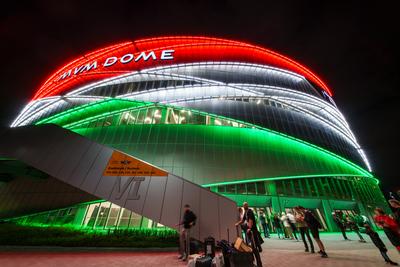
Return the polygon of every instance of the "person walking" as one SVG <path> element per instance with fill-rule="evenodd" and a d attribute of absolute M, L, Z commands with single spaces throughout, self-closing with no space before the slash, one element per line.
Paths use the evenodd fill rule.
<path fill-rule="evenodd" d="M 386 263 L 388 263 L 391 265 L 398 265 L 398 263 L 394 262 L 388 257 L 387 252 L 388 251 L 385 245 L 381 239 L 380 238 L 378 233 L 374 231 L 368 223 L 365 223 L 364 226 L 366 230 L 366 234 L 371 238 L 371 240 L 374 244 L 379 250 Z"/>
<path fill-rule="evenodd" d="M 317 252 L 324 258 L 327 258 L 328 256 L 325 250 L 324 244 L 322 242 L 319 235 L 319 229 L 323 227 L 322 226 L 318 220 L 315 217 L 310 210 L 306 209 L 301 206 L 296 207 L 304 214 L 304 220 L 307 224 L 313 237 L 317 244 L 320 249 L 321 250 Z"/>
<path fill-rule="evenodd" d="M 393 218 L 389 216 L 380 208 L 376 208 L 374 211 L 375 214 L 374 219 L 376 223 L 379 227 L 383 229 L 389 240 L 396 248 L 399 253 L 400 253 L 400 238 L 399 227 L 397 223 Z"/>
<path fill-rule="evenodd" d="M 264 242 L 257 228 L 257 223 L 253 210 L 249 209 L 247 201 L 243 203 L 243 208 L 244 212 L 243 214 L 242 221 L 235 224 L 236 226 L 240 224 L 245 224 L 247 229 L 246 232 L 247 238 L 250 242 L 248 243 L 251 243 L 252 237 L 251 239 L 251 235 L 253 235 L 255 245 L 254 243 L 253 245 L 259 250 L 257 251 L 262 252 L 261 244 Z"/>
<path fill-rule="evenodd" d="M 259 219 L 260 221 L 261 226 L 263 230 L 264 236 L 265 238 L 269 238 L 270 236 L 268 228 L 267 220 L 265 216 L 263 211 L 260 211 Z"/>
<path fill-rule="evenodd" d="M 296 221 L 295 216 L 290 212 L 288 212 L 286 216 L 287 216 L 288 220 L 288 222 L 290 225 L 290 227 L 292 231 L 293 235 L 297 241 L 299 241 L 297 236 L 297 232 Z"/>
<path fill-rule="evenodd" d="M 284 239 L 284 235 L 285 236 L 283 232 L 282 227 L 280 220 L 280 219 L 276 213 L 273 215 L 272 222 L 274 227 L 277 233 L 279 240 L 281 237 L 280 238 L 281 234 Z"/>
<path fill-rule="evenodd" d="M 285 234 L 286 237 L 292 239 L 292 240 L 294 239 L 291 227 L 289 221 L 288 217 L 286 216 L 285 212 L 282 212 L 281 218 L 280 219 L 283 224 L 284 228 Z"/>
<path fill-rule="evenodd" d="M 299 229 L 301 237 L 303 241 L 305 248 L 305 252 L 308 252 L 315 253 L 314 246 L 314 245 L 311 238 L 307 224 L 304 220 L 304 213 L 300 211 L 296 206 L 294 209 L 295 213 L 294 215 L 296 219 L 297 223 L 297 228 Z M 310 244 L 310 248 L 311 250 L 310 252 L 309 247 L 305 238 L 306 236 L 308 241 L 308 243 Z"/>
<path fill-rule="evenodd" d="M 184 208 L 184 212 L 183 219 L 179 225 L 183 225 L 183 227 L 180 232 L 180 255 L 178 259 L 182 259 L 183 261 L 187 260 L 190 253 L 190 229 L 195 225 L 197 217 L 196 216 L 191 210 L 189 204 L 185 204 Z"/>
<path fill-rule="evenodd" d="M 366 242 L 362 235 L 360 234 L 358 225 L 355 218 L 348 215 L 346 217 L 347 224 L 350 230 L 351 230 L 357 234 L 360 240 L 359 241 L 359 242 L 366 243 Z"/>
<path fill-rule="evenodd" d="M 340 212 L 332 212 L 332 216 L 335 223 L 337 225 L 341 232 L 343 236 L 344 240 L 349 241 L 349 240 L 346 234 L 346 228 L 344 222 L 343 222 L 341 217 L 342 217 Z"/>

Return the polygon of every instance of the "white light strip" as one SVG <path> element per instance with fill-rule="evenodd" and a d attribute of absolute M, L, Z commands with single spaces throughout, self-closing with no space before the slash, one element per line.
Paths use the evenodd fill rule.
<path fill-rule="evenodd" d="M 298 111 L 313 117 L 317 119 L 343 137 L 351 142 L 363 158 L 367 166 L 369 165 L 364 153 L 358 144 L 356 139 L 343 115 L 336 107 L 325 100 L 309 93 L 300 92 L 300 89 L 291 89 L 258 84 L 241 84 L 231 83 L 227 84 L 221 81 L 206 79 L 196 76 L 206 70 L 228 72 L 230 76 L 238 72 L 250 75 L 254 74 L 281 76 L 281 79 L 288 79 L 294 83 L 305 81 L 310 87 L 304 88 L 308 90 L 314 89 L 307 81 L 304 77 L 293 72 L 273 67 L 263 65 L 232 62 L 197 62 L 193 63 L 181 64 L 151 68 L 139 71 L 132 72 L 93 83 L 80 87 L 66 94 L 66 99 L 77 100 L 85 100 L 96 101 L 108 97 L 81 95 L 101 86 L 120 84 L 131 82 L 143 82 L 147 80 L 165 80 L 192 81 L 200 83 L 196 85 L 188 85 L 159 88 L 116 96 L 119 98 L 137 98 L 141 97 L 156 98 L 155 94 L 165 92 L 171 99 L 166 102 L 176 102 L 191 98 L 186 97 L 195 90 L 199 94 L 200 88 L 205 90 L 202 99 L 209 97 L 226 97 L 233 92 L 241 95 L 234 95 L 234 97 L 258 96 L 262 98 L 268 98 L 281 103 L 292 107 Z M 57 96 L 45 98 L 30 102 L 21 112 L 11 125 L 11 127 L 25 125 L 39 118 L 58 104 L 62 97 Z M 178 99 L 172 99 L 175 93 L 180 92 Z M 275 94 L 266 95 L 267 92 Z M 188 93 L 183 91 L 188 89 Z"/>
<path fill-rule="evenodd" d="M 44 114 L 50 110 L 57 104 L 62 100 L 91 100 L 88 102 L 102 100 L 108 98 L 106 97 L 82 96 L 62 97 L 58 96 L 59 97 L 51 97 L 50 102 L 28 114 L 25 114 L 25 116 L 21 117 L 18 122 L 14 123 L 11 127 L 17 127 L 21 126 L 28 125 L 32 122 L 37 120 Z M 45 102 L 46 102 L 50 99 L 39 99 Z"/>

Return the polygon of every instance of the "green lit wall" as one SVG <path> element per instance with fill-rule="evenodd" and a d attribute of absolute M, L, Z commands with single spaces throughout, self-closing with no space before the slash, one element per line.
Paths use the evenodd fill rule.
<path fill-rule="evenodd" d="M 38 123 L 54 123 L 72 130 L 93 140 L 136 156 L 146 161 L 199 184 L 206 186 L 223 183 L 237 183 L 248 181 L 301 177 L 340 176 L 356 177 L 357 176 L 373 178 L 371 174 L 360 167 L 341 157 L 323 149 L 297 139 L 254 125 L 198 111 L 145 102 L 111 99 L 79 107 L 48 118 Z"/>

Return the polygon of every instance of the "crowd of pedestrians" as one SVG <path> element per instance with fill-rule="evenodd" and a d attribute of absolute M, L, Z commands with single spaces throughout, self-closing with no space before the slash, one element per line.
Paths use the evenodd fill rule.
<path fill-rule="evenodd" d="M 301 206 L 297 206 L 279 214 L 278 213 L 266 214 L 262 210 L 257 214 L 249 206 L 247 202 L 243 202 L 243 207 L 238 207 L 238 216 L 236 225 L 238 230 L 238 236 L 242 236 L 248 244 L 254 242 L 253 247 L 261 253 L 263 249 L 261 245 L 264 241 L 261 235 L 263 232 L 264 238 L 271 238 L 270 230 L 275 231 L 279 239 L 302 241 L 304 245 L 304 251 L 308 253 L 315 253 L 314 241 L 319 248 L 318 252 L 322 258 L 328 258 L 327 254 L 319 233 L 323 226 L 317 217 L 312 211 Z M 399 265 L 391 260 L 387 254 L 388 250 L 378 234 L 374 229 L 373 225 L 366 216 L 336 210 L 332 212 L 332 220 L 340 231 L 345 241 L 350 241 L 346 232 L 350 231 L 355 233 L 358 237 L 360 242 L 365 243 L 366 241 L 360 232 L 360 227 L 365 228 L 365 233 L 379 250 L 384 260 L 391 265 Z M 394 216 L 386 214 L 384 210 L 380 208 L 375 208 L 373 218 L 375 225 L 382 229 L 390 242 L 397 250 L 400 254 L 400 202 L 395 199 L 390 199 L 389 203 L 393 210 Z M 195 224 L 196 220 L 196 216 L 190 209 L 190 205 L 185 205 L 185 210 L 182 222 L 183 227 L 180 234 L 180 258 L 186 260 L 189 253 L 190 230 Z"/>
<path fill-rule="evenodd" d="M 311 210 L 298 206 L 281 213 L 273 213 L 268 216 L 263 210 L 259 211 L 258 217 L 260 232 L 257 228 L 257 217 L 253 211 L 249 208 L 247 203 L 244 203 L 243 208 L 239 208 L 238 213 L 238 225 L 243 232 L 243 236 L 247 241 L 251 242 L 246 235 L 249 228 L 255 233 L 256 239 L 256 247 L 262 252 L 261 245 L 262 241 L 261 234 L 262 232 L 265 238 L 270 238 L 272 230 L 277 234 L 278 239 L 294 240 L 303 242 L 305 252 L 316 253 L 314 242 L 319 249 L 318 253 L 324 258 L 328 257 L 325 247 L 320 237 L 320 231 L 323 227 L 318 219 Z M 343 211 L 337 210 L 332 213 L 332 219 L 342 234 L 344 241 L 351 241 L 348 237 L 346 232 L 353 232 L 362 244 L 367 242 L 361 233 L 361 226 L 365 233 L 379 250 L 382 256 L 387 263 L 393 265 L 397 265 L 397 263 L 392 261 L 387 254 L 387 249 L 370 222 L 366 216 L 352 213 L 344 213 Z M 394 216 L 389 216 L 380 208 L 375 209 L 375 213 L 374 220 L 377 226 L 381 228 L 395 248 L 400 252 L 400 202 L 394 199 L 389 201 L 394 210 Z"/>

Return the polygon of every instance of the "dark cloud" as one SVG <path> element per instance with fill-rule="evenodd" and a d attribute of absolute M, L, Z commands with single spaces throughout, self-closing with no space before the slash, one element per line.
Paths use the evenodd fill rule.
<path fill-rule="evenodd" d="M 217 36 L 247 41 L 271 48 L 296 59 L 315 71 L 333 88 L 335 100 L 347 118 L 360 142 L 367 152 L 377 176 L 381 178 L 386 189 L 399 187 L 396 164 L 399 147 L 397 127 L 400 122 L 399 110 L 396 106 L 400 97 L 398 67 L 398 13 L 395 7 L 381 1 L 371 4 L 365 1 L 256 1 L 193 1 L 52 1 L 16 2 L 1 10 L 0 30 L 2 54 L 0 84 L 0 125 L 8 125 L 44 79 L 57 67 L 84 52 L 124 40 L 163 35 L 183 34 Z"/>

